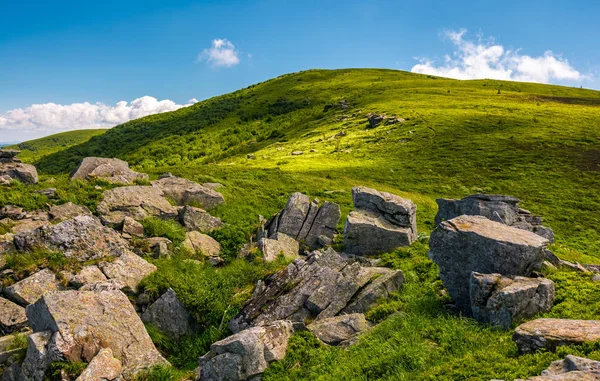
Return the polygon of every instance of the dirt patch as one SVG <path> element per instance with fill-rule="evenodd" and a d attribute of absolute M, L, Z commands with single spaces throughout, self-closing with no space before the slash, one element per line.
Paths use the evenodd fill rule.
<path fill-rule="evenodd" d="M 600 106 L 600 98 L 595 98 L 597 97 L 592 98 L 576 97 L 567 97 L 545 96 L 537 96 L 536 99 L 543 101 L 548 101 L 561 103 L 568 104 L 582 105 L 591 106 Z"/>
<path fill-rule="evenodd" d="M 581 154 L 581 158 L 579 163 L 576 164 L 578 168 L 583 171 L 589 171 L 600 172 L 600 148 L 595 150 L 591 150 L 585 151 Z"/>

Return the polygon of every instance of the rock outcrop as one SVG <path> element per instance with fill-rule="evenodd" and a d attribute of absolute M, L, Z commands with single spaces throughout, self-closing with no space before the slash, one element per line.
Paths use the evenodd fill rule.
<path fill-rule="evenodd" d="M 178 298 L 174 290 L 170 289 L 148 307 L 141 317 L 144 322 L 152 324 L 170 336 L 177 339 L 182 336 L 194 334 L 196 323 L 188 311 Z"/>
<path fill-rule="evenodd" d="M 122 160 L 114 158 L 86 157 L 82 161 L 78 167 L 71 173 L 70 178 L 76 180 L 86 180 L 101 179 L 112 183 L 131 184 L 138 180 L 148 180 L 148 175 L 136 172 L 130 169 L 128 163 Z"/>
<path fill-rule="evenodd" d="M 272 216 L 264 225 L 257 237 L 258 242 L 261 238 L 276 239 L 277 233 L 281 233 L 300 242 L 304 242 L 310 249 L 314 249 L 322 247 L 331 242 L 335 233 L 335 229 L 341 215 L 340 209 L 338 205 L 327 201 L 320 205 L 319 201 L 315 199 L 311 202 L 308 196 L 298 192 L 291 195 L 284 209 L 280 212 Z"/>
<path fill-rule="evenodd" d="M 270 363 L 283 359 L 286 353 L 288 341 L 294 332 L 292 324 L 287 321 L 276 321 L 264 326 L 250 328 L 233 335 L 225 339 L 212 344 L 208 353 L 200 358 L 199 363 L 200 374 L 196 380 L 200 381 L 219 381 L 226 380 L 231 381 L 258 380 Z"/>
<path fill-rule="evenodd" d="M 553 351 L 557 346 L 580 344 L 594 342 L 600 340 L 600 320 L 575 320 L 563 319 L 541 318 L 520 325 L 514 330 L 513 339 L 516 343 L 518 348 L 521 353 L 531 353 L 543 348 L 549 351 Z"/>
<path fill-rule="evenodd" d="M 352 190 L 354 209 L 348 216 L 344 232 L 345 252 L 353 254 L 362 255 L 381 253 L 391 251 L 399 247 L 408 246 L 417 238 L 416 215 L 416 205 L 411 201 L 392 194 L 364 187 L 354 187 Z"/>
<path fill-rule="evenodd" d="M 441 223 L 431 234 L 429 256 L 440 268 L 440 276 L 450 295 L 456 303 L 458 308 L 467 315 L 471 314 L 469 285 L 472 272 L 487 273 L 497 273 L 507 276 L 529 276 L 535 269 L 540 268 L 544 258 L 544 250 L 550 241 L 533 233 L 490 220 L 482 216 L 461 216 Z"/>
<path fill-rule="evenodd" d="M 554 299 L 554 283 L 546 278 L 506 277 L 499 274 L 481 274 L 474 271 L 471 277 L 470 288 L 471 312 L 476 320 L 509 329 L 515 323 L 534 316 L 539 313 L 549 312 L 552 307 Z"/>
<path fill-rule="evenodd" d="M 481 215 L 491 220 L 515 227 L 533 232 L 553 242 L 555 237 L 551 228 L 542 225 L 542 218 L 533 215 L 528 211 L 519 207 L 520 200 L 518 198 L 511 196 L 487 194 L 475 194 L 459 200 L 451 199 L 437 199 L 438 207 L 438 212 L 435 218 L 436 225 L 439 225 L 442 221 L 452 219 L 461 215 Z"/>
<path fill-rule="evenodd" d="M 310 253 L 306 259 L 298 258 L 284 269 L 259 282 L 252 296 L 238 315 L 231 320 L 229 327 L 232 332 L 239 332 L 249 327 L 268 324 L 278 320 L 288 320 L 298 324 L 307 321 L 317 321 L 338 315 L 347 308 L 344 313 L 363 313 L 381 297 L 387 296 L 388 293 L 398 290 L 403 281 L 402 271 L 371 267 L 363 267 L 357 262 L 346 260 L 332 249 Z"/>
<path fill-rule="evenodd" d="M 103 200 L 97 205 L 97 210 L 100 215 L 103 222 L 115 227 L 122 225 L 125 217 L 129 217 L 139 221 L 151 216 L 166 218 L 176 219 L 178 215 L 178 210 L 164 197 L 164 193 L 159 188 L 150 186 L 127 186 L 116 188 L 103 192 Z"/>
<path fill-rule="evenodd" d="M 152 182 L 152 186 L 162 191 L 166 196 L 175 200 L 178 205 L 186 205 L 193 204 L 207 210 L 215 208 L 216 206 L 225 202 L 224 198 L 221 193 L 197 183 L 187 179 L 173 176 L 166 176 Z"/>
<path fill-rule="evenodd" d="M 13 179 L 27 184 L 34 184 L 38 182 L 38 175 L 35 166 L 29 164 L 25 164 L 15 157 L 20 153 L 20 151 L 8 149 L 0 149 L 0 184 L 9 184 Z"/>
<path fill-rule="evenodd" d="M 223 226 L 220 218 L 211 216 L 210 214 L 203 209 L 191 206 L 185 206 L 180 210 L 179 217 L 180 223 L 189 231 L 197 230 L 202 233 L 207 233 Z"/>
<path fill-rule="evenodd" d="M 339 345 L 343 346 L 352 341 L 360 334 L 371 328 L 372 325 L 366 319 L 363 313 L 355 313 L 351 314 L 336 316 L 318 321 L 308 325 L 307 327 L 318 339 L 327 344 L 336 346 Z"/>
<path fill-rule="evenodd" d="M 38 300 L 43 295 L 48 292 L 59 290 L 61 286 L 54 273 L 48 269 L 43 269 L 16 283 L 4 289 L 4 294 L 13 301 L 23 306 L 26 306 Z"/>
<path fill-rule="evenodd" d="M 300 249 L 298 241 L 282 233 L 277 233 L 271 238 L 262 238 L 258 243 L 258 247 L 263 253 L 265 261 L 273 261 L 280 255 L 282 255 L 289 259 L 295 259 L 299 254 Z"/>

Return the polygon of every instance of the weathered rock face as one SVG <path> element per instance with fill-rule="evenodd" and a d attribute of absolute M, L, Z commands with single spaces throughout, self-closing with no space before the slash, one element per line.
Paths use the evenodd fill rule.
<path fill-rule="evenodd" d="M 80 164 L 71 174 L 71 179 L 84 180 L 101 179 L 112 183 L 131 184 L 138 180 L 148 180 L 148 175 L 136 172 L 130 169 L 128 163 L 120 159 L 112 158 L 86 157 Z"/>
<path fill-rule="evenodd" d="M 495 222 L 481 216 L 461 216 L 442 223 L 431 233 L 429 257 L 440 266 L 440 276 L 450 295 L 463 313 L 470 315 L 470 295 L 469 288 L 471 272 L 490 273 L 497 273 L 508 276 L 529 276 L 533 270 L 541 266 L 544 256 L 544 250 L 550 241 L 533 233 Z"/>
<path fill-rule="evenodd" d="M 521 353 L 530 353 L 543 348 L 552 352 L 557 346 L 579 344 L 600 340 L 600 320 L 580 320 L 558 319 L 543 318 L 527 322 L 518 326 L 513 335 L 513 339 L 516 343 Z"/>
<path fill-rule="evenodd" d="M 470 288 L 471 312 L 476 320 L 509 329 L 513 323 L 532 317 L 541 312 L 548 312 L 552 308 L 554 297 L 554 283 L 546 278 L 504 277 L 499 274 L 481 274 L 473 271 L 471 278 Z"/>
<path fill-rule="evenodd" d="M 6 299 L 0 297 L 0 335 L 6 335 L 19 330 L 23 328 L 27 325 L 27 320 L 24 308 Z"/>
<path fill-rule="evenodd" d="M 73 290 L 47 293 L 35 303 L 29 306 L 26 311 L 29 323 L 35 332 L 49 331 L 51 335 L 47 345 L 47 352 L 56 354 L 68 361 L 92 361 L 102 348 L 110 348 L 114 356 L 122 362 L 124 375 L 135 373 L 136 371 L 156 365 L 168 364 L 155 348 L 141 321 L 126 295 L 119 291 L 108 291 L 98 292 Z"/>
<path fill-rule="evenodd" d="M 49 344 L 52 337 L 52 332 L 48 331 L 42 331 L 31 334 L 28 338 L 28 343 L 26 356 L 21 367 L 20 374 L 17 380 L 22 380 L 43 381 L 45 378 L 45 374 L 52 362 L 63 360 L 61 354 L 54 351 L 49 348 Z"/>
<path fill-rule="evenodd" d="M 284 358 L 288 341 L 294 331 L 291 323 L 287 321 L 277 321 L 268 325 L 248 329 L 233 335 L 225 339 L 212 344 L 208 353 L 200 358 L 199 362 L 200 368 L 199 381 L 217 381 L 226 380 L 230 381 L 243 380 L 258 380 L 271 362 L 280 360 Z"/>
<path fill-rule="evenodd" d="M 263 238 L 258 241 L 258 248 L 263 252 L 265 261 L 273 261 L 281 254 L 289 259 L 293 259 L 297 257 L 300 249 L 298 241 L 282 233 L 277 233 L 271 238 Z"/>
<path fill-rule="evenodd" d="M 329 345 L 344 345 L 344 343 L 355 338 L 359 334 L 371 328 L 371 324 L 365 318 L 364 314 L 359 313 L 350 314 L 337 316 L 321 320 L 308 325 L 307 328 L 320 340 Z"/>
<path fill-rule="evenodd" d="M 177 339 L 184 335 L 190 335 L 194 333 L 196 323 L 188 311 L 178 298 L 174 290 L 170 289 L 157 300 L 149 306 L 147 310 L 143 313 L 141 317 L 144 322 L 153 324 L 162 331 Z"/>
<path fill-rule="evenodd" d="M 62 221 L 81 215 L 92 215 L 91 211 L 87 207 L 74 204 L 71 202 L 67 202 L 67 203 L 50 207 L 50 208 L 48 213 L 53 222 L 57 222 Z"/>
<path fill-rule="evenodd" d="M 76 380 L 77 381 L 113 381 L 120 377 L 122 369 L 121 361 L 115 358 L 110 348 L 102 348 Z"/>
<path fill-rule="evenodd" d="M 129 251 L 128 251 L 112 262 L 103 262 L 98 265 L 105 276 L 127 287 L 134 292 L 138 291 L 138 286 L 142 279 L 156 270 L 156 266 L 146 261 L 142 258 Z"/>
<path fill-rule="evenodd" d="M 189 180 L 178 177 L 172 176 L 158 179 L 152 182 L 152 186 L 158 188 L 167 196 L 175 200 L 180 205 L 187 205 L 191 203 L 197 204 L 207 211 L 216 207 L 216 206 L 225 202 L 224 198 L 221 193 Z"/>
<path fill-rule="evenodd" d="M 584 358 L 571 355 L 567 355 L 565 359 L 552 362 L 548 368 L 542 372 L 541 376 L 528 379 L 530 381 L 596 381 L 600 380 L 600 362 Z"/>
<path fill-rule="evenodd" d="M 124 236 L 135 237 L 144 237 L 144 228 L 142 224 L 130 217 L 126 216 L 123 221 L 122 229 L 121 229 Z"/>
<path fill-rule="evenodd" d="M 481 215 L 491 220 L 533 232 L 554 242 L 554 235 L 552 229 L 543 226 L 541 217 L 533 216 L 530 212 L 519 207 L 520 200 L 515 197 L 502 195 L 480 194 L 475 194 L 459 200 L 451 199 L 437 199 L 438 207 L 438 212 L 435 218 L 436 225 L 439 225 L 442 221 L 452 219 L 461 215 Z"/>
<path fill-rule="evenodd" d="M 218 241 L 207 235 L 201 233 L 197 231 L 191 231 L 186 233 L 186 238 L 182 244 L 182 246 L 194 252 L 199 252 L 209 257 L 213 257 L 218 256 L 221 250 L 221 246 Z"/>
<path fill-rule="evenodd" d="M 223 225 L 220 218 L 211 216 L 210 214 L 202 209 L 190 206 L 185 206 L 180 212 L 179 217 L 180 223 L 185 226 L 188 231 L 196 230 L 202 233 L 207 233 L 219 228 Z"/>
<path fill-rule="evenodd" d="M 70 279 L 70 284 L 77 288 L 79 288 L 85 285 L 94 283 L 107 281 L 106 277 L 98 267 L 94 265 L 86 266 L 81 269 L 81 271 Z"/>
<path fill-rule="evenodd" d="M 312 252 L 306 259 L 298 258 L 284 269 L 261 282 L 257 286 L 252 297 L 246 304 L 238 316 L 231 320 L 229 327 L 232 332 L 238 332 L 252 326 L 259 326 L 279 320 L 288 320 L 294 322 L 317 321 L 335 316 L 346 308 L 348 313 L 364 312 L 378 299 L 376 295 L 386 296 L 387 292 L 396 291 L 402 282 L 401 270 L 396 271 L 374 267 L 361 267 L 360 263 L 345 260 L 332 249 Z M 376 280 L 386 277 L 379 282 Z"/>
<path fill-rule="evenodd" d="M 24 183 L 33 184 L 38 183 L 38 175 L 35 166 L 29 164 L 25 164 L 15 157 L 21 151 L 15 150 L 0 149 L 0 182 L 4 184 L 9 184 L 13 179 Z"/>
<path fill-rule="evenodd" d="M 20 250 L 28 250 L 36 248 L 46 248 L 53 251 L 59 251 L 69 258 L 74 258 L 80 261 L 110 257 L 116 257 L 121 255 L 130 248 L 127 243 L 117 232 L 110 228 L 102 225 L 98 219 L 89 215 L 80 215 L 56 224 L 51 224 L 43 226 L 33 231 L 21 233 L 15 236 L 15 245 Z"/>
<path fill-rule="evenodd" d="M 170 204 L 168 200 L 164 198 L 164 194 L 159 188 L 148 186 L 128 186 L 126 187 L 120 187 L 105 191 L 103 194 L 103 200 L 97 205 L 97 210 L 102 216 L 103 222 L 116 226 L 121 225 L 126 216 L 130 217 L 136 220 L 142 220 L 150 216 L 156 216 L 164 218 L 176 218 L 179 210 Z"/>
<path fill-rule="evenodd" d="M 345 226 L 344 235 L 345 251 L 352 254 L 363 255 L 387 252 L 403 246 L 408 246 L 417 238 L 416 217 L 416 205 L 411 201 L 392 194 L 364 187 L 354 187 L 352 191 L 355 210 L 350 213 Z"/>
<path fill-rule="evenodd" d="M 7 297 L 13 301 L 23 306 L 26 306 L 38 300 L 43 294 L 60 289 L 60 284 L 53 272 L 47 269 L 44 269 L 4 289 L 4 292 Z"/>
<path fill-rule="evenodd" d="M 309 197 L 301 193 L 294 193 L 290 197 L 284 209 L 270 218 L 259 233 L 258 240 L 265 238 L 275 239 L 276 233 L 282 233 L 300 242 L 305 242 L 310 249 L 314 249 L 322 247 L 322 241 L 332 240 L 335 233 L 335 229 L 340 217 L 340 209 L 338 205 L 327 201 L 320 205 L 318 200 L 310 201 Z"/>

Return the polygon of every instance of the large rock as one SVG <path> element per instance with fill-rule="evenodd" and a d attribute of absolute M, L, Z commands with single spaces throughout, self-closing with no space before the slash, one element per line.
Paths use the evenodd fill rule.
<path fill-rule="evenodd" d="M 77 274 L 70 278 L 70 282 L 74 287 L 79 288 L 85 285 L 90 284 L 107 281 L 106 277 L 98 267 L 99 266 L 91 265 L 82 268 Z"/>
<path fill-rule="evenodd" d="M 19 181 L 23 183 L 30 184 L 34 184 L 38 182 L 38 176 L 36 168 L 33 165 L 16 162 L 12 162 L 8 163 L 0 163 L 0 177 L 4 178 L 8 178 Z"/>
<path fill-rule="evenodd" d="M 288 320 L 294 322 L 317 321 L 337 315 L 347 307 L 351 306 L 351 312 L 365 312 L 377 299 L 375 295 L 385 296 L 387 292 L 395 291 L 400 285 L 402 277 L 401 272 L 373 267 L 363 267 L 357 262 L 345 260 L 332 249 L 310 253 L 306 259 L 298 258 L 284 269 L 272 275 L 257 285 L 253 295 L 236 317 L 231 320 L 229 327 L 232 332 L 238 332 L 249 327 L 263 325 L 279 320 Z M 389 271 L 393 273 L 383 285 L 376 282 L 380 275 Z M 383 293 L 380 287 L 386 288 Z M 374 285 L 373 290 L 368 287 Z"/>
<path fill-rule="evenodd" d="M 60 353 L 53 351 L 49 344 L 52 339 L 52 332 L 48 330 L 32 333 L 28 338 L 27 352 L 21 368 L 22 376 L 16 380 L 35 381 L 46 381 L 45 374 L 49 369 L 52 362 L 64 360 Z"/>
<path fill-rule="evenodd" d="M 129 251 L 128 251 L 112 262 L 105 262 L 98 264 L 105 276 L 122 284 L 133 292 L 137 292 L 139 284 L 141 280 L 155 271 L 156 271 L 156 266 L 146 261 L 142 258 Z"/>
<path fill-rule="evenodd" d="M 309 324 L 307 327 L 318 339 L 329 345 L 340 345 L 353 339 L 359 334 L 371 328 L 371 323 L 368 322 L 363 313 L 354 313 L 352 314 L 342 315 L 329 318 Z"/>
<path fill-rule="evenodd" d="M 199 381 L 217 381 L 258 380 L 271 362 L 283 359 L 285 355 L 288 341 L 294 331 L 291 323 L 287 321 L 277 321 L 267 325 L 248 329 L 233 335 L 225 339 L 212 344 L 208 353 L 200 358 L 199 362 L 200 368 Z"/>
<path fill-rule="evenodd" d="M 553 230 L 542 225 L 542 218 L 533 215 L 528 211 L 519 207 L 520 200 L 518 198 L 511 196 L 487 194 L 475 194 L 459 200 L 451 199 L 437 199 L 438 207 L 438 212 L 435 218 L 436 225 L 439 225 L 442 221 L 452 219 L 461 215 L 481 215 L 491 220 L 533 232 L 548 239 L 553 243 L 554 237 Z"/>
<path fill-rule="evenodd" d="M 207 233 L 219 228 L 223 225 L 220 218 L 211 216 L 210 214 L 203 209 L 191 206 L 185 206 L 180 210 L 179 217 L 180 223 L 185 226 L 188 231 L 196 230 L 202 233 Z"/>
<path fill-rule="evenodd" d="M 288 259 L 294 259 L 298 257 L 300 248 L 298 241 L 282 233 L 277 233 L 271 238 L 261 238 L 258 243 L 258 247 L 263 253 L 265 261 L 274 261 L 280 254 L 285 256 Z"/>
<path fill-rule="evenodd" d="M 183 205 L 194 204 L 206 210 L 214 209 L 216 206 L 225 202 L 224 198 L 221 193 L 209 188 L 207 188 L 197 183 L 180 177 L 171 176 L 161 178 L 152 182 L 152 186 L 158 188 L 167 196 L 175 200 L 178 205 Z"/>
<path fill-rule="evenodd" d="M 350 213 L 345 226 L 344 235 L 345 251 L 351 254 L 364 255 L 388 252 L 403 246 L 408 246 L 417 238 L 416 215 L 416 205 L 411 201 L 392 194 L 364 187 L 354 187 L 352 191 L 355 210 Z"/>
<path fill-rule="evenodd" d="M 552 307 L 554 298 L 554 283 L 546 278 L 506 277 L 499 274 L 481 274 L 473 271 L 471 278 L 470 288 L 471 312 L 476 320 L 509 329 L 515 323 L 534 316 L 539 313 L 549 312 Z"/>
<path fill-rule="evenodd" d="M 431 234 L 429 256 L 440 268 L 440 276 L 450 295 L 463 313 L 470 315 L 470 297 L 469 288 L 471 272 L 490 273 L 497 273 L 508 276 L 528 276 L 536 269 L 540 267 L 543 261 L 545 247 L 550 243 L 547 239 L 530 232 L 493 221 L 481 216 L 461 216 L 441 223 Z"/>
<path fill-rule="evenodd" d="M 58 354 L 67 361 L 92 361 L 102 348 L 110 348 L 114 356 L 122 362 L 124 376 L 132 374 L 139 370 L 158 365 L 167 365 L 168 363 L 156 349 L 127 296 L 119 291 L 107 291 L 99 292 L 70 290 L 47 293 L 35 303 L 27 307 L 27 315 L 30 325 L 35 332 L 51 331 L 51 337 L 47 345 L 48 352 Z"/>
<path fill-rule="evenodd" d="M 86 180 L 101 179 L 113 183 L 131 184 L 138 180 L 148 180 L 148 175 L 136 172 L 130 169 L 128 163 L 119 159 L 113 158 L 87 157 L 80 164 L 70 175 L 71 179 Z"/>
<path fill-rule="evenodd" d="M 350 303 L 340 312 L 343 314 L 349 314 L 365 312 L 373 305 L 375 305 L 378 301 L 389 297 L 391 293 L 399 290 L 404 281 L 404 276 L 402 271 L 379 267 L 369 267 L 362 270 L 369 274 L 371 278 L 368 284 L 361 289 L 352 299 Z"/>
<path fill-rule="evenodd" d="M 37 301 L 40 297 L 46 293 L 60 289 L 60 284 L 53 272 L 48 269 L 44 269 L 4 289 L 4 293 L 8 298 L 21 305 L 26 306 Z"/>
<path fill-rule="evenodd" d="M 162 296 L 149 306 L 147 310 L 143 313 L 141 317 L 144 322 L 153 324 L 162 331 L 177 339 L 182 336 L 187 335 L 192 335 L 196 327 L 196 323 L 188 311 L 178 298 L 174 290 L 170 289 L 162 295 Z"/>
<path fill-rule="evenodd" d="M 115 381 L 120 377 L 122 369 L 121 361 L 113 356 L 112 350 L 109 348 L 102 348 L 85 369 L 75 381 Z"/>
<path fill-rule="evenodd" d="M 120 187 L 105 191 L 103 194 L 103 200 L 97 205 L 97 210 L 102 216 L 102 220 L 106 223 L 116 226 L 120 226 L 126 216 L 130 217 L 136 220 L 142 220 L 150 216 L 155 216 L 163 218 L 177 218 L 178 212 L 177 208 L 171 205 L 167 199 L 163 197 L 164 193 L 159 188 L 150 186 L 129 186 L 125 187 Z"/>
<path fill-rule="evenodd" d="M 67 203 L 50 207 L 48 214 L 54 223 L 57 222 L 62 221 L 81 215 L 92 215 L 91 211 L 87 207 L 83 206 L 77 205 L 71 202 L 67 202 Z"/>
<path fill-rule="evenodd" d="M 118 257 L 129 249 L 128 243 L 114 230 L 101 224 L 96 217 L 88 215 L 80 215 L 56 224 L 48 224 L 33 231 L 21 233 L 15 236 L 15 246 L 21 250 L 31 250 L 37 248 L 45 248 L 49 250 L 61 252 L 68 258 L 74 258 L 81 261 L 110 257 Z"/>
<path fill-rule="evenodd" d="M 24 308 L 6 299 L 0 297 L 0 335 L 6 335 L 15 331 L 21 330 L 23 328 L 27 326 L 27 320 Z"/>
<path fill-rule="evenodd" d="M 298 192 L 291 195 L 284 209 L 270 218 L 259 233 L 258 239 L 265 238 L 275 239 L 277 233 L 282 233 L 298 241 L 303 242 L 311 249 L 315 249 L 323 246 L 323 242 L 332 240 L 335 233 L 336 226 L 340 218 L 340 209 L 338 205 L 327 201 L 321 205 L 317 199 L 311 202 L 308 196 Z"/>
<path fill-rule="evenodd" d="M 514 330 L 513 339 L 516 343 L 518 348 L 521 353 L 530 353 L 543 348 L 549 351 L 553 351 L 557 346 L 580 344 L 594 342 L 600 340 L 600 320 L 575 320 L 563 319 L 541 318 L 520 325 Z"/>
<path fill-rule="evenodd" d="M 191 231 L 186 233 L 186 237 L 182 244 L 183 247 L 193 252 L 201 253 L 208 257 L 218 257 L 221 250 L 221 244 L 213 238 L 205 234 L 203 234 L 197 231 Z"/>

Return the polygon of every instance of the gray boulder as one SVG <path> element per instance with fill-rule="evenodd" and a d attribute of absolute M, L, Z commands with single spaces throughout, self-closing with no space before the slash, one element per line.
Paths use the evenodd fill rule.
<path fill-rule="evenodd" d="M 87 207 L 83 206 L 77 205 L 71 202 L 67 202 L 67 203 L 59 205 L 51 206 L 48 213 L 53 223 L 62 221 L 81 215 L 92 215 L 91 211 Z"/>
<path fill-rule="evenodd" d="M 551 311 L 554 299 L 554 283 L 546 278 L 506 277 L 499 274 L 481 274 L 473 271 L 471 278 L 470 288 L 471 312 L 476 320 L 509 329 L 513 323 L 535 316 L 536 314 Z"/>
<path fill-rule="evenodd" d="M 541 318 L 520 325 L 514 330 L 513 339 L 516 343 L 518 348 L 521 353 L 530 353 L 542 349 L 553 351 L 559 346 L 568 345 L 575 345 L 594 342 L 600 340 L 600 320 L 575 320 L 563 319 Z"/>
<path fill-rule="evenodd" d="M 144 228 L 142 224 L 130 217 L 126 216 L 123 220 L 123 224 L 121 230 L 124 237 L 144 237 Z"/>
<path fill-rule="evenodd" d="M 148 175 L 136 172 L 130 169 L 128 163 L 120 159 L 112 158 L 88 157 L 83 159 L 79 166 L 71 173 L 70 178 L 76 180 L 92 180 L 98 178 L 112 183 L 131 184 L 138 180 L 148 180 Z"/>
<path fill-rule="evenodd" d="M 354 187 L 352 191 L 355 210 L 350 213 L 346 222 L 344 234 L 345 251 L 351 254 L 364 255 L 388 252 L 403 246 L 408 246 L 417 238 L 416 215 L 416 205 L 411 201 L 392 194 L 364 187 Z"/>
<path fill-rule="evenodd" d="M 115 381 L 120 378 L 122 367 L 121 361 L 113 356 L 113 351 L 109 348 L 102 348 L 85 369 L 75 381 Z"/>
<path fill-rule="evenodd" d="M 270 363 L 284 359 L 287 348 L 287 344 L 294 331 L 291 323 L 287 321 L 277 321 L 264 326 L 250 328 L 211 345 L 210 351 L 199 359 L 200 371 L 198 381 L 217 381 L 258 380 Z"/>
<path fill-rule="evenodd" d="M 157 267 L 142 258 L 129 251 L 128 251 L 113 261 L 100 263 L 99 267 L 106 277 L 119 283 L 134 292 L 137 292 L 139 284 L 141 280 L 155 271 Z"/>
<path fill-rule="evenodd" d="M 6 183 L 10 183 L 11 180 L 16 180 L 26 184 L 34 184 L 38 182 L 38 176 L 37 172 L 36 167 L 32 165 L 14 161 L 8 162 L 0 162 L 0 178 L 5 179 L 1 182 Z"/>
<path fill-rule="evenodd" d="M 32 333 L 28 338 L 28 343 L 26 355 L 20 370 L 22 372 L 17 380 L 30 381 L 44 381 L 46 372 L 48 371 L 52 362 L 63 360 L 63 356 L 59 352 L 53 351 L 49 344 L 52 339 L 52 332 L 48 330 Z"/>
<path fill-rule="evenodd" d="M 38 300 L 43 295 L 48 292 L 59 290 L 61 286 L 54 273 L 48 269 L 43 269 L 16 283 L 4 289 L 4 294 L 13 301 L 23 306 L 26 306 Z"/>
<path fill-rule="evenodd" d="M 203 234 L 197 231 L 191 231 L 186 233 L 186 237 L 182 244 L 183 247 L 193 252 L 200 253 L 208 257 L 218 257 L 221 250 L 221 244 L 213 238 L 205 234 Z"/>
<path fill-rule="evenodd" d="M 185 206 L 180 210 L 179 217 L 180 223 L 185 226 L 188 231 L 196 230 L 202 233 L 207 233 L 223 226 L 220 218 L 211 216 L 208 212 L 200 208 L 189 206 Z"/>
<path fill-rule="evenodd" d="M 174 290 L 170 289 L 148 307 L 141 317 L 144 322 L 152 324 L 175 339 L 185 335 L 192 335 L 196 327 L 196 323 L 188 311 L 178 298 Z"/>
<path fill-rule="evenodd" d="M 167 199 L 163 197 L 164 193 L 158 188 L 150 186 L 128 186 L 116 188 L 103 192 L 103 200 L 97 205 L 97 210 L 100 215 L 103 222 L 115 227 L 121 226 L 125 217 L 127 216 L 139 221 L 151 216 L 166 218 L 176 219 L 178 215 L 178 211 L 176 207 L 172 206 Z"/>
<path fill-rule="evenodd" d="M 490 220 L 481 216 L 461 216 L 450 220 L 444 221 L 431 233 L 429 257 L 440 267 L 440 276 L 450 295 L 456 303 L 458 308 L 467 315 L 471 314 L 469 285 L 472 272 L 489 273 L 497 273 L 508 276 L 528 276 L 543 264 L 545 247 L 549 244 L 548 240 L 533 233 Z"/>
<path fill-rule="evenodd" d="M 277 233 L 271 238 L 263 238 L 258 241 L 258 248 L 263 252 L 265 261 L 273 261 L 281 254 L 290 259 L 294 259 L 298 257 L 300 248 L 298 241 L 282 233 Z"/>
<path fill-rule="evenodd" d="M 173 176 L 152 181 L 152 186 L 161 190 L 166 196 L 175 200 L 178 205 L 182 205 L 195 204 L 206 210 L 214 209 L 216 206 L 225 202 L 224 198 L 221 193 L 197 183 L 187 179 Z"/>
<path fill-rule="evenodd" d="M 0 297 L 0 335 L 6 335 L 19 330 L 26 327 L 27 321 L 24 308 L 6 299 Z"/>
<path fill-rule="evenodd" d="M 542 218 L 533 215 L 528 211 L 519 207 L 520 200 L 518 198 L 511 196 L 488 194 L 474 194 L 459 200 L 451 199 L 437 199 L 438 207 L 438 212 L 435 218 L 436 225 L 439 225 L 442 221 L 452 219 L 461 215 L 481 215 L 491 220 L 533 232 L 543 237 L 547 238 L 550 242 L 554 242 L 554 235 L 552 229 L 542 225 Z"/>
<path fill-rule="evenodd" d="M 542 372 L 541 377 L 535 377 L 528 379 L 531 381 L 566 381 L 570 380 L 585 381 L 596 381 L 600 380 L 600 362 L 584 358 L 571 355 L 567 355 L 565 359 L 552 362 L 548 368 Z"/>
<path fill-rule="evenodd" d="M 70 284 L 77 288 L 83 287 L 84 285 L 107 281 L 106 277 L 99 268 L 95 265 L 90 265 L 82 268 L 77 274 L 70 278 Z"/>
<path fill-rule="evenodd" d="M 321 320 L 308 325 L 307 328 L 311 332 L 320 340 L 329 345 L 344 345 L 344 343 L 350 343 L 358 335 L 371 328 L 372 324 L 368 322 L 363 313 L 352 313 L 354 314 L 341 315 Z"/>
<path fill-rule="evenodd" d="M 349 314 L 367 312 L 369 308 L 377 303 L 378 301 L 389 297 L 392 292 L 398 291 L 404 282 L 404 276 L 402 271 L 379 267 L 366 267 L 362 269 L 365 273 L 370 275 L 370 282 L 365 286 L 353 297 L 351 301 L 341 312 L 341 314 Z"/>

